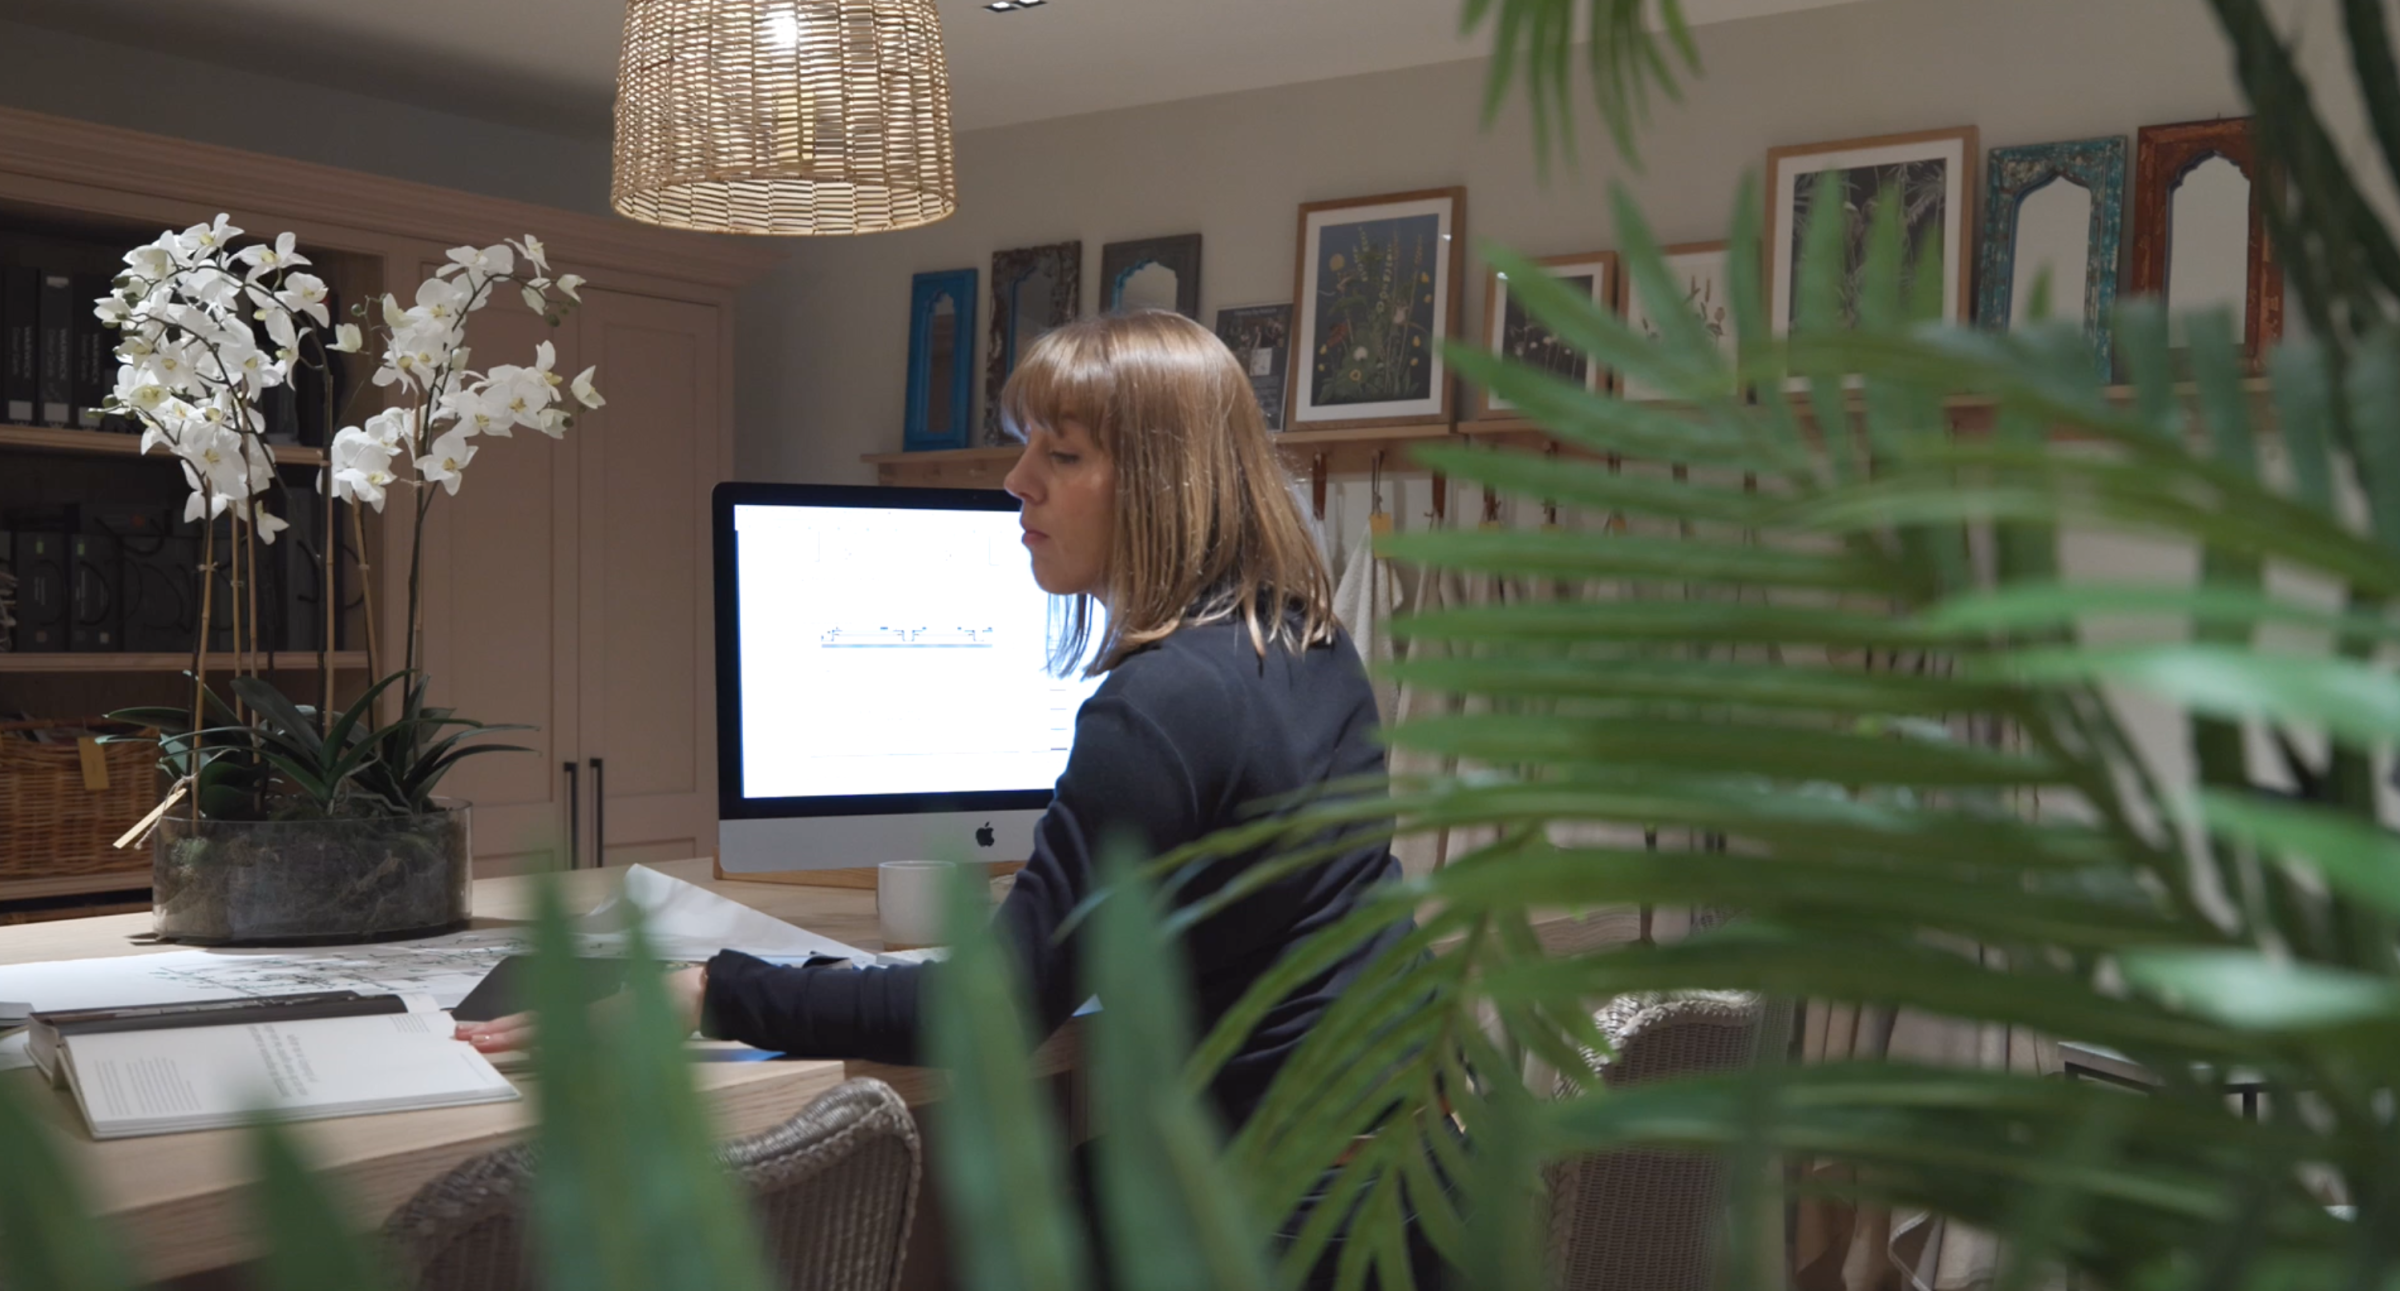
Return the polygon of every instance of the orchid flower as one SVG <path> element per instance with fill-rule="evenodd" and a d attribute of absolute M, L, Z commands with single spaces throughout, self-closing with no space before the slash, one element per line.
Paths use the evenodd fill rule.
<path fill-rule="evenodd" d="M 437 272 L 439 276 L 446 277 L 462 270 L 491 277 L 506 277 L 514 272 L 514 254 L 507 244 L 498 244 L 479 249 L 468 245 L 450 249 L 447 254 L 450 263 Z"/>
<path fill-rule="evenodd" d="M 263 502 L 254 502 L 251 514 L 252 522 L 262 543 L 272 546 L 278 533 L 289 527 L 289 523 L 267 510 Z"/>
<path fill-rule="evenodd" d="M 511 240 L 510 244 L 532 265 L 537 274 L 547 275 L 549 271 L 544 245 L 533 235 L 527 234 L 522 241 Z"/>
<path fill-rule="evenodd" d="M 415 431 L 413 410 L 405 408 L 390 408 L 369 417 L 360 430 L 375 443 L 383 447 L 388 455 L 400 451 L 400 446 L 414 447 Z"/>
<path fill-rule="evenodd" d="M 295 235 L 288 231 L 281 233 L 273 244 L 254 244 L 239 251 L 234 258 L 250 266 L 249 280 L 254 282 L 271 273 L 310 264 L 309 260 L 295 250 Z"/>
<path fill-rule="evenodd" d="M 464 470 L 478 451 L 468 440 L 464 432 L 455 428 L 436 439 L 429 453 L 415 461 L 419 476 L 426 481 L 441 483 L 448 494 L 455 495 Z"/>
<path fill-rule="evenodd" d="M 446 324 L 464 313 L 472 295 L 467 288 L 448 280 L 436 277 L 427 279 L 421 283 L 416 294 L 416 308 L 407 312 L 411 316 L 442 321 Z"/>
<path fill-rule="evenodd" d="M 226 248 L 232 240 L 241 236 L 244 230 L 229 224 L 227 214 L 219 213 L 211 224 L 194 224 L 173 239 L 171 248 L 178 262 L 187 265 L 198 263 L 201 258 L 212 255 Z"/>
<path fill-rule="evenodd" d="M 468 435 L 489 435 L 497 437 L 511 437 L 512 417 L 488 401 L 482 392 L 471 390 L 459 390 L 443 396 L 441 415 L 455 419 L 459 430 Z"/>
<path fill-rule="evenodd" d="M 479 391 L 488 406 L 506 414 L 512 423 L 540 429 L 540 414 L 554 400 L 549 382 L 537 370 L 508 365 L 493 367 Z"/>
<path fill-rule="evenodd" d="M 285 278 L 275 298 L 285 309 L 312 317 L 320 328 L 330 324 L 330 315 L 326 303 L 328 289 L 321 279 L 305 273 L 294 273 Z"/>
<path fill-rule="evenodd" d="M 154 282 L 164 279 L 170 275 L 176 267 L 173 254 L 169 246 L 162 242 L 154 242 L 127 253 L 124 260 L 137 278 Z"/>

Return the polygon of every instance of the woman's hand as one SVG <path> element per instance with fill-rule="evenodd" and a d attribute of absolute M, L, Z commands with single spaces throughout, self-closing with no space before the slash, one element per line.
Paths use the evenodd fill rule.
<path fill-rule="evenodd" d="M 482 1052 L 508 1052 L 531 1048 L 534 1031 L 534 1014 L 525 1011 L 486 1022 L 457 1024 L 455 1038 L 469 1043 Z M 679 1035 L 688 1035 L 699 1028 L 706 983 L 704 966 L 689 966 L 670 973 L 664 979 L 670 1011 L 679 1023 Z M 593 1015 L 605 1025 L 615 1025 L 630 1013 L 630 994 L 621 991 L 593 1005 Z"/>
<path fill-rule="evenodd" d="M 483 1022 L 457 1023 L 454 1039 L 468 1042 L 479 1051 L 489 1053 L 530 1049 L 534 1027 L 534 1013 L 522 1012 Z"/>

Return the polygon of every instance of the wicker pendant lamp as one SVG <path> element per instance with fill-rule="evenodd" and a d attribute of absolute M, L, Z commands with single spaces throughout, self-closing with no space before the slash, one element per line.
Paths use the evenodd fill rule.
<path fill-rule="evenodd" d="M 703 231 L 771 235 L 858 234 L 909 228 L 947 218 L 956 208 L 949 86 L 934 0 L 628 0 L 617 92 L 611 203 L 620 214 L 648 223 Z"/>

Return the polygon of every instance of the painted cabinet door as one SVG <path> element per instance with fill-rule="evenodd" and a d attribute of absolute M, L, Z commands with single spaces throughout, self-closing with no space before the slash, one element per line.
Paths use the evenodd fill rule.
<path fill-rule="evenodd" d="M 492 741 L 528 747 L 532 753 L 493 753 L 464 759 L 444 781 L 442 794 L 473 803 L 472 832 L 478 875 L 507 874 L 559 864 L 571 829 L 568 763 L 581 757 L 577 692 L 579 559 L 578 461 L 582 448 L 578 426 L 556 441 L 533 429 L 517 428 L 506 438 L 481 436 L 456 496 L 434 487 L 424 533 L 424 669 L 430 676 L 432 702 L 481 721 L 533 727 L 495 736 Z M 499 364 L 531 364 L 540 341 L 557 346 L 556 368 L 575 373 L 584 319 L 575 313 L 554 329 L 527 309 L 510 290 L 470 321 L 468 337 L 476 370 Z M 405 568 L 407 525 L 391 524 L 390 564 Z M 414 498 L 395 489 L 386 515 L 401 520 Z M 587 820 L 591 793 L 587 774 L 580 793 Z M 386 580 L 386 596 L 399 603 L 406 594 Z M 397 666 L 397 652 L 386 647 L 387 667 Z"/>
<path fill-rule="evenodd" d="M 715 772 L 710 497 L 722 473 L 723 352 L 717 306 L 588 289 L 579 320 L 578 367 L 593 364 L 606 407 L 580 415 L 574 430 L 582 540 L 577 567 L 580 643 L 577 686 L 581 756 L 594 771 L 586 794 L 605 790 L 591 828 L 605 840 L 598 859 L 609 866 L 707 855 L 715 850 Z"/>

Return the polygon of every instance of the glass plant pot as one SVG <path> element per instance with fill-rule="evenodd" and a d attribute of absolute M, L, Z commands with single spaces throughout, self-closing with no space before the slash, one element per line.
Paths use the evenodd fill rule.
<path fill-rule="evenodd" d="M 198 820 L 170 811 L 153 834 L 154 927 L 162 940 L 207 945 L 297 945 L 379 941 L 431 935 L 464 928 L 470 917 L 471 854 L 468 805 L 459 804 L 412 816 L 271 822 Z"/>

